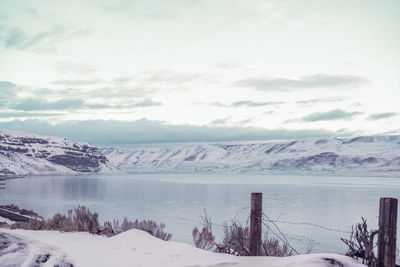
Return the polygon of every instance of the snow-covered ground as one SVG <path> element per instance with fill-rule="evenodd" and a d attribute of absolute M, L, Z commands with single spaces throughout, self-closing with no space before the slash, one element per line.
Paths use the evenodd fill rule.
<path fill-rule="evenodd" d="M 315 254 L 295 256 L 282 258 L 270 257 L 240 257 L 201 250 L 186 244 L 169 241 L 163 241 L 152 236 L 145 232 L 138 230 L 131 230 L 110 238 L 86 233 L 65 233 L 45 231 L 8 230 L 0 229 L 0 241 L 4 244 L 0 248 L 0 266 L 53 266 L 57 265 L 61 267 L 69 266 L 84 267 L 106 267 L 141 266 L 146 267 L 159 266 L 168 267 L 191 266 L 225 267 L 232 266 L 248 266 L 255 267 L 259 266 L 282 267 L 326 267 L 330 266 L 355 267 L 365 266 L 350 258 L 335 254 Z"/>

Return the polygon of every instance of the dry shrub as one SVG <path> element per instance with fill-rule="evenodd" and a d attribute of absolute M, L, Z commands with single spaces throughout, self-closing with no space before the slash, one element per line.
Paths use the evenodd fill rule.
<path fill-rule="evenodd" d="M 230 225 L 226 224 L 224 227 L 224 236 L 222 242 L 219 243 L 215 242 L 215 238 L 212 232 L 211 218 L 205 213 L 204 217 L 202 217 L 203 223 L 202 231 L 200 233 L 197 227 L 194 228 L 192 232 L 192 236 L 196 247 L 209 250 L 214 250 L 220 253 L 226 253 L 241 256 L 249 256 L 250 252 L 250 231 L 248 226 L 244 226 L 240 223 L 236 221 L 232 221 Z M 294 255 L 288 244 L 279 241 L 278 239 L 266 235 L 263 240 L 261 254 L 263 256 L 272 256 L 281 257 Z"/>
<path fill-rule="evenodd" d="M 107 222 L 101 227 L 98 220 L 98 213 L 91 211 L 84 206 L 79 206 L 73 210 L 69 210 L 67 215 L 63 215 L 58 213 L 53 216 L 53 218 L 47 220 L 39 219 L 30 219 L 29 222 L 17 222 L 7 227 L 14 229 L 37 230 L 52 230 L 64 232 L 87 232 L 100 235 L 113 236 L 131 229 L 137 229 L 145 231 L 158 238 L 167 241 L 171 239 L 172 234 L 165 232 L 165 224 L 161 223 L 159 224 L 151 220 L 137 221 L 139 220 L 130 221 L 125 217 L 121 225 L 118 220 L 114 220 L 114 223 Z"/>
<path fill-rule="evenodd" d="M 75 231 L 79 231 L 88 232 L 94 234 L 98 233 L 100 229 L 100 225 L 98 221 L 98 213 L 94 212 L 93 214 L 88 208 L 87 210 L 85 206 L 77 206 L 79 207 L 74 210 L 75 211 L 72 217 L 73 225 L 74 227 L 75 225 Z"/>
<path fill-rule="evenodd" d="M 202 249 L 209 250 L 211 249 L 216 245 L 214 244 L 215 238 L 208 228 L 204 227 L 202 228 L 201 233 L 197 227 L 195 227 L 192 232 L 192 235 L 195 246 Z"/>
<path fill-rule="evenodd" d="M 224 230 L 224 236 L 222 244 L 218 244 L 218 252 L 233 254 L 243 256 L 249 256 L 250 250 L 249 251 L 250 245 L 250 232 L 249 227 L 245 227 L 238 223 L 233 221 L 231 225 L 225 225 Z"/>
<path fill-rule="evenodd" d="M 151 220 L 147 220 L 139 221 L 137 219 L 134 221 L 130 221 L 125 217 L 121 225 L 118 220 L 114 220 L 113 225 L 113 229 L 116 234 L 118 234 L 127 231 L 131 229 L 137 229 L 145 231 L 154 236 L 160 239 L 167 241 L 171 239 L 173 235 L 164 231 L 165 227 L 165 224 L 161 223 L 159 224 L 154 221 Z"/>
<path fill-rule="evenodd" d="M 348 239 L 341 238 L 341 240 L 348 246 L 348 250 L 345 255 L 361 261 L 371 267 L 376 267 L 378 263 L 375 255 L 375 251 L 377 246 L 377 241 L 375 241 L 375 237 L 379 231 L 377 230 L 368 230 L 367 220 L 362 217 L 362 222 L 356 224 L 352 226 L 350 238 Z"/>
<path fill-rule="evenodd" d="M 288 256 L 292 256 L 293 252 L 290 248 L 287 243 L 283 243 L 281 242 L 277 239 L 273 237 L 270 237 L 270 238 L 266 235 L 263 240 L 262 245 L 263 250 L 262 251 L 262 255 L 269 256 L 283 257 Z"/>
<path fill-rule="evenodd" d="M 98 214 L 92 212 L 84 206 L 79 206 L 73 210 L 75 211 L 69 210 L 67 216 L 59 214 L 54 215 L 53 218 L 47 220 L 37 219 L 30 219 L 29 222 L 18 222 L 11 225 L 11 229 L 43 230 L 55 230 L 64 232 L 79 231 L 84 232 L 88 232 L 94 234 L 98 233 L 99 229 Z"/>

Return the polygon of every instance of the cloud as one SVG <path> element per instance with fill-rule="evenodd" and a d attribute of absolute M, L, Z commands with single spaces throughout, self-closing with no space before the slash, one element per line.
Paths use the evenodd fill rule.
<path fill-rule="evenodd" d="M 313 113 L 309 115 L 302 118 L 301 120 L 303 121 L 310 122 L 321 121 L 325 121 L 343 119 L 350 119 L 354 116 L 362 114 L 361 112 L 347 112 L 340 109 L 335 109 L 325 112 L 321 112 Z"/>
<path fill-rule="evenodd" d="M 15 112 L 1 111 L 0 114 L 0 118 L 9 119 L 20 118 L 24 118 L 43 117 L 50 117 L 62 115 L 59 113 L 55 113 L 29 112 Z"/>
<path fill-rule="evenodd" d="M 24 98 L 19 100 L 16 104 L 10 106 L 10 108 L 17 110 L 29 111 L 50 110 L 63 110 L 80 109 L 85 107 L 85 102 L 80 99 L 63 99 L 55 101 L 44 101 L 40 99 L 36 98 Z"/>
<path fill-rule="evenodd" d="M 93 85 L 98 84 L 104 83 L 105 81 L 101 79 L 80 79 L 78 80 L 57 80 L 52 82 L 52 84 L 58 85 L 75 86 Z"/>
<path fill-rule="evenodd" d="M 0 43 L 2 43 L 5 48 L 11 48 L 23 50 L 36 51 L 52 51 L 55 47 L 58 44 L 74 37 L 84 35 L 82 34 L 88 35 L 89 31 L 87 30 L 77 30 L 75 31 L 63 26 L 58 25 L 54 25 L 47 29 L 28 33 L 22 29 L 18 27 L 4 28 L 2 30 L 3 34 L 0 35 Z"/>
<path fill-rule="evenodd" d="M 76 74 L 83 75 L 87 75 L 92 74 L 96 72 L 96 68 L 92 65 L 87 63 L 83 63 L 67 61 L 59 61 L 54 64 L 54 66 L 58 72 L 63 73 L 70 73 L 72 72 Z"/>
<path fill-rule="evenodd" d="M 317 129 L 309 130 L 296 130 L 278 129 L 270 130 L 259 128 L 231 127 L 202 126 L 180 125 L 172 125 L 159 121 L 139 120 L 131 122 L 117 121 L 92 120 L 82 121 L 70 121 L 64 122 L 54 125 L 36 119 L 24 120 L 26 121 L 16 120 L 5 122 L 0 122 L 0 129 L 10 129 L 26 131 L 46 135 L 52 135 L 66 138 L 77 141 L 85 141 L 93 144 L 104 145 L 117 145 L 141 143 L 170 142 L 212 142 L 237 141 L 283 139 L 319 138 L 321 137 L 350 135 L 349 131 L 339 133 L 326 130 Z"/>
<path fill-rule="evenodd" d="M 134 103 L 126 105 L 122 104 L 113 105 L 105 104 L 97 103 L 99 104 L 93 104 L 87 103 L 81 99 L 67 98 L 54 101 L 44 101 L 37 98 L 24 98 L 19 100 L 14 104 L 8 105 L 8 108 L 16 110 L 31 111 L 44 111 L 51 110 L 64 111 L 68 111 L 82 109 L 127 109 L 131 108 L 142 107 L 161 106 L 162 103 L 154 101 L 150 99 L 145 99 L 141 101 Z"/>
<path fill-rule="evenodd" d="M 210 124 L 213 125 L 222 125 L 229 121 L 231 119 L 229 118 L 224 118 L 222 119 L 217 119 L 211 122 Z"/>
<path fill-rule="evenodd" d="M 276 105 L 283 104 L 283 102 L 265 102 L 247 101 L 238 101 L 233 103 L 229 106 L 236 107 L 244 106 L 249 107 L 258 107 L 265 106 Z"/>
<path fill-rule="evenodd" d="M 144 107 L 157 106 L 161 106 L 162 104 L 162 103 L 154 101 L 150 99 L 143 99 L 145 100 L 136 103 L 130 106 L 133 107 Z"/>
<path fill-rule="evenodd" d="M 26 35 L 21 29 L 17 28 L 11 28 L 5 36 L 3 42 L 4 42 L 4 46 L 9 48 L 10 47 L 19 47 L 23 45 L 27 38 Z"/>
<path fill-rule="evenodd" d="M 4 96 L 5 95 L 15 95 L 15 88 L 18 87 L 14 84 L 10 82 L 6 81 L 0 81 L 0 93 L 1 91 L 0 97 Z"/>
<path fill-rule="evenodd" d="M 6 48 L 11 48 L 28 49 L 37 45 L 54 41 L 63 37 L 66 33 L 66 28 L 62 27 L 55 27 L 51 29 L 46 31 L 42 31 L 35 34 L 28 34 L 20 28 L 16 27 L 8 29 L 8 31 L 3 38 L 3 43 Z"/>
<path fill-rule="evenodd" d="M 16 95 L 16 85 L 12 83 L 4 81 L 0 81 L 0 108 L 7 106 L 12 100 Z"/>
<path fill-rule="evenodd" d="M 150 82 L 166 82 L 179 83 L 192 82 L 202 80 L 209 80 L 215 77 L 214 76 L 214 75 L 198 73 L 190 73 L 178 72 L 170 70 L 159 70 L 157 71 L 147 71 L 151 74 L 150 75 L 147 80 Z"/>
<path fill-rule="evenodd" d="M 219 103 L 219 102 L 214 103 L 210 104 L 213 106 L 222 107 L 258 107 L 267 106 L 284 104 L 284 102 L 273 102 L 275 101 L 267 102 L 261 102 L 248 100 L 244 100 L 242 101 L 238 101 L 228 104 Z"/>
<path fill-rule="evenodd" d="M 225 62 L 220 62 L 214 65 L 218 68 L 225 69 L 232 69 L 241 67 L 243 64 L 241 62 L 235 61 L 223 61 Z"/>
<path fill-rule="evenodd" d="M 58 111 L 69 111 L 83 109 L 124 109 L 141 108 L 164 105 L 160 102 L 155 101 L 150 98 L 143 98 L 141 93 L 136 90 L 131 94 L 129 90 L 125 88 L 116 89 L 108 88 L 95 89 L 90 91 L 77 89 L 57 90 L 53 90 L 46 88 L 33 88 L 24 86 L 20 86 L 10 82 L 4 81 L 0 81 L 0 108 L 5 109 L 9 109 L 15 111 L 47 111 L 51 110 Z M 81 99 L 91 99 L 95 97 L 98 98 L 98 103 L 93 103 L 87 102 Z M 31 97 L 18 97 L 17 93 L 21 93 L 25 95 L 31 95 Z M 112 98 L 114 104 L 103 104 L 108 102 Z M 56 99 L 54 100 L 43 100 L 45 99 Z"/>
<path fill-rule="evenodd" d="M 302 104 L 306 105 L 313 104 L 324 103 L 333 102 L 337 102 L 346 100 L 346 98 L 342 97 L 331 97 L 329 98 L 314 98 L 310 99 L 302 100 L 295 102 L 298 104 Z"/>
<path fill-rule="evenodd" d="M 280 78 L 274 78 L 256 77 L 240 80 L 234 83 L 234 86 L 243 87 L 248 87 L 253 88 L 258 90 L 269 91 L 289 91 L 299 89 L 327 88 L 350 87 L 356 87 L 370 83 L 367 78 L 361 76 L 347 75 L 335 75 L 317 74 L 310 76 L 305 76 L 298 79 Z"/>
<path fill-rule="evenodd" d="M 368 120 L 377 120 L 389 118 L 397 115 L 397 113 L 389 112 L 385 113 L 381 113 L 373 114 L 368 117 Z"/>

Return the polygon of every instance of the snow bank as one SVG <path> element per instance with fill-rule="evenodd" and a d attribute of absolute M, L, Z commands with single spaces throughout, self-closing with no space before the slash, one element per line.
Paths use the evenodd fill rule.
<path fill-rule="evenodd" d="M 152 236 L 145 232 L 138 230 L 131 230 L 110 238 L 86 233 L 63 233 L 48 231 L 33 231 L 0 229 L 0 235 L 8 235 L 22 243 L 28 244 L 23 249 L 15 252 L 0 251 L 0 266 L 17 262 L 22 266 L 29 266 L 32 260 L 49 256 L 41 267 L 54 266 L 54 263 L 67 262 L 77 266 L 89 267 L 94 266 L 98 267 L 141 266 L 149 267 L 154 266 L 172 267 L 187 266 L 225 266 L 249 266 L 294 267 L 298 266 L 317 267 L 333 266 L 352 267 L 359 267 L 364 266 L 350 258 L 334 254 L 312 254 L 282 258 L 270 257 L 240 257 L 201 250 L 186 244 L 168 241 L 163 241 Z"/>

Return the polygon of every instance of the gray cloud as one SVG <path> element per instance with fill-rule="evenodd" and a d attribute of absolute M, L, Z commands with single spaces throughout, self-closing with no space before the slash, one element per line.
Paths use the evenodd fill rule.
<path fill-rule="evenodd" d="M 368 120 L 376 120 L 388 118 L 392 117 L 397 115 L 397 113 L 391 112 L 387 112 L 385 113 L 381 113 L 373 114 L 368 117 Z"/>
<path fill-rule="evenodd" d="M 251 107 L 259 107 L 264 106 L 279 105 L 285 103 L 283 102 L 265 102 L 247 101 L 238 101 L 233 103 L 232 102 L 231 106 L 236 107 L 242 106 Z"/>
<path fill-rule="evenodd" d="M 5 109 L 10 109 L 16 111 L 46 111 L 50 110 L 63 111 L 68 111 L 80 109 L 124 109 L 141 108 L 155 106 L 161 106 L 163 103 L 155 101 L 150 98 L 143 98 L 142 95 L 147 95 L 137 90 L 131 90 L 124 88 L 115 89 L 109 88 L 105 88 L 90 90 L 71 89 L 63 90 L 51 90 L 47 88 L 32 88 L 18 85 L 5 81 L 0 81 L 0 108 Z M 116 104 L 88 103 L 81 99 L 91 99 L 93 96 L 109 100 L 114 98 Z M 35 96 L 22 98 L 16 96 L 18 92 L 28 93 Z M 50 101 L 43 99 L 59 99 Z"/>
<path fill-rule="evenodd" d="M 298 79 L 280 78 L 273 78 L 255 77 L 241 80 L 234 83 L 235 86 L 242 87 L 248 87 L 253 88 L 258 90 L 273 91 L 289 91 L 297 89 L 329 88 L 346 87 L 357 87 L 361 85 L 368 84 L 369 80 L 365 77 L 349 75 L 335 75 L 317 74 L 315 75 L 302 77 Z"/>
<path fill-rule="evenodd" d="M 88 35 L 90 31 L 86 30 L 79 30 L 75 31 L 59 25 L 55 25 L 45 30 L 40 31 L 31 33 L 31 32 L 28 33 L 22 29 L 18 27 L 2 28 L 2 34 L 0 34 L 0 43 L 2 43 L 4 47 L 38 52 L 49 51 L 53 51 L 56 46 L 61 42 L 83 34 Z"/>
<path fill-rule="evenodd" d="M 125 109 L 141 107 L 161 106 L 162 103 L 154 101 L 150 99 L 145 99 L 141 101 L 134 103 L 126 105 L 121 104 L 119 105 L 97 104 L 91 104 L 87 103 L 80 99 L 67 98 L 54 101 L 45 101 L 35 98 L 26 98 L 18 100 L 15 104 L 10 105 L 7 107 L 15 110 L 32 111 L 43 111 L 50 110 L 67 111 L 81 109 Z"/>
<path fill-rule="evenodd" d="M 136 103 L 130 106 L 133 107 L 144 107 L 157 106 L 161 106 L 162 104 L 162 103 L 154 101 L 150 99 L 143 99 L 145 100 Z"/>
<path fill-rule="evenodd" d="M 323 103 L 336 102 L 343 101 L 347 99 L 343 97 L 331 97 L 329 98 L 317 98 L 302 100 L 295 102 L 298 104 L 308 105 L 315 104 Z"/>
<path fill-rule="evenodd" d="M 226 123 L 226 122 L 230 120 L 230 118 L 226 117 L 228 118 L 218 119 L 217 119 L 211 122 L 210 124 L 213 125 L 222 125 Z"/>
<path fill-rule="evenodd" d="M 17 110 L 29 111 L 50 110 L 63 110 L 80 109 L 85 107 L 85 102 L 80 99 L 63 99 L 55 101 L 44 101 L 40 99 L 36 98 L 24 98 L 19 100 L 16 104 L 10 105 L 10 108 Z"/>
<path fill-rule="evenodd" d="M 309 115 L 302 118 L 303 119 L 300 120 L 309 122 L 320 121 L 325 121 L 341 119 L 350 119 L 354 116 L 362 114 L 361 112 L 347 112 L 340 109 L 335 109 L 325 112 L 321 112 L 313 113 Z"/>
<path fill-rule="evenodd" d="M 0 97 L 6 95 L 15 95 L 15 93 L 14 91 L 17 86 L 14 84 L 10 82 L 4 81 L 0 81 L 0 90 L 1 94 Z"/>
<path fill-rule="evenodd" d="M 112 82 L 115 84 L 126 84 L 130 82 L 134 79 L 135 76 L 133 75 L 128 75 L 124 76 L 120 76 L 113 79 Z"/>
<path fill-rule="evenodd" d="M 284 104 L 284 102 L 277 102 L 273 101 L 269 102 L 261 102 L 248 100 L 244 100 L 242 101 L 237 101 L 232 103 L 226 104 L 216 102 L 211 104 L 212 106 L 223 107 L 257 107 L 268 106 Z"/>
<path fill-rule="evenodd" d="M 8 105 L 16 95 L 16 85 L 12 83 L 4 81 L 0 81 L 0 108 L 3 108 Z"/>
<path fill-rule="evenodd" d="M 184 125 L 171 125 L 158 121 L 140 120 L 132 122 L 95 120 L 83 121 L 72 121 L 64 122 L 54 125 L 41 121 L 32 119 L 23 121 L 19 120 L 15 120 L 7 122 L 0 122 L 0 129 L 10 129 L 26 131 L 46 135 L 52 135 L 66 138 L 77 141 L 84 141 L 101 145 L 110 145 L 114 144 L 118 145 L 140 143 L 167 142 L 193 142 L 236 141 L 260 140 L 283 139 L 292 139 L 321 137 L 341 135 L 352 135 L 348 132 L 342 132 L 340 133 L 317 129 L 309 130 L 288 130 L 282 129 L 268 130 L 260 128 L 198 126 Z"/>
<path fill-rule="evenodd" d="M 21 29 L 17 28 L 11 28 L 5 36 L 3 41 L 5 47 L 19 47 L 23 45 L 27 38 L 26 35 Z"/>
<path fill-rule="evenodd" d="M 1 111 L 0 114 L 0 118 L 6 118 L 10 119 L 17 118 L 24 118 L 43 117 L 50 117 L 62 115 L 59 113 L 55 113 L 29 112 L 15 112 Z"/>
<path fill-rule="evenodd" d="M 28 49 L 37 45 L 45 43 L 50 43 L 47 41 L 54 41 L 63 37 L 64 37 L 67 31 L 65 27 L 55 27 L 49 30 L 30 35 L 21 29 L 17 27 L 9 28 L 3 39 L 3 43 L 5 47 L 10 48 Z"/>

